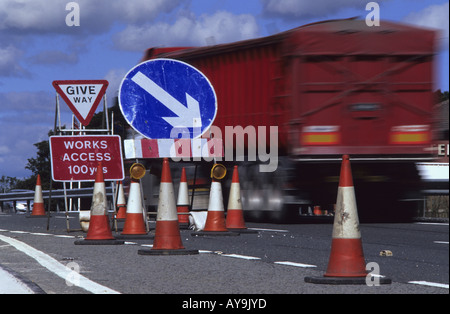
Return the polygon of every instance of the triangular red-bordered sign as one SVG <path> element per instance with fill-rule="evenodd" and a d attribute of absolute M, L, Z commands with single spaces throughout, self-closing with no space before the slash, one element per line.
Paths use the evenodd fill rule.
<path fill-rule="evenodd" d="M 57 80 L 52 83 L 58 94 L 62 97 L 79 121 L 85 126 L 89 124 L 102 98 L 105 93 L 109 83 L 105 80 Z"/>

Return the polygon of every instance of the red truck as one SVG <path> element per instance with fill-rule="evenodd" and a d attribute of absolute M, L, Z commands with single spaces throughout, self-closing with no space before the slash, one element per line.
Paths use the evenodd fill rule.
<path fill-rule="evenodd" d="M 259 159 L 236 162 L 224 160 L 227 167 L 239 165 L 244 210 L 248 219 L 262 218 L 276 220 L 310 213 L 313 206 L 320 205 L 322 209 L 332 213 L 336 198 L 341 155 L 350 154 L 360 220 L 401 217 L 415 209 L 415 204 L 404 201 L 417 199 L 421 181 L 414 163 L 431 159 L 433 154 L 431 150 L 433 118 L 434 58 L 436 51 L 436 32 L 431 30 L 385 21 L 378 27 L 368 27 L 363 19 L 345 19 L 313 23 L 267 37 L 219 45 L 194 48 L 181 47 L 148 49 L 142 61 L 158 58 L 176 59 L 191 64 L 206 75 L 214 87 L 218 101 L 218 111 L 214 124 L 225 136 L 227 127 L 241 126 L 244 130 L 248 127 L 268 132 L 266 139 L 270 138 L 269 130 L 275 131 L 278 143 L 276 171 L 261 172 Z M 198 162 L 203 173 L 206 177 L 212 164 Z M 235 141 L 225 138 L 225 145 L 231 145 L 236 149 Z M 223 184 L 225 197 L 231 176 Z"/>

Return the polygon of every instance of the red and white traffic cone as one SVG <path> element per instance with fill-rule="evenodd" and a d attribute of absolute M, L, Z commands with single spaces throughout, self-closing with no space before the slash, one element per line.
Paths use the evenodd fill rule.
<path fill-rule="evenodd" d="M 132 178 L 131 180 L 128 201 L 126 214 L 126 218 L 121 236 L 116 237 L 119 238 L 124 238 L 128 239 L 133 238 L 153 238 L 153 235 L 147 236 L 146 224 L 144 220 L 144 212 L 142 206 L 142 202 L 140 184 L 139 179 Z"/>
<path fill-rule="evenodd" d="M 257 233 L 257 230 L 250 230 L 246 228 L 244 217 L 241 199 L 240 186 L 238 168 L 238 166 L 234 166 L 233 174 L 228 203 L 226 219 L 226 228 L 231 231 L 237 231 L 243 233 Z"/>
<path fill-rule="evenodd" d="M 179 186 L 177 202 L 177 208 L 179 227 L 185 229 L 189 228 L 189 203 L 188 186 L 187 182 L 186 171 L 183 166 L 182 171 L 181 178 Z"/>
<path fill-rule="evenodd" d="M 124 241 L 117 240 L 112 236 L 107 207 L 107 198 L 104 179 L 103 178 L 103 168 L 101 163 L 98 163 L 93 192 L 93 197 L 90 212 L 91 210 L 89 226 L 86 238 L 83 240 L 74 241 L 76 245 L 98 245 L 105 244 L 109 245 L 114 244 L 123 244 Z"/>
<path fill-rule="evenodd" d="M 116 219 L 126 219 L 126 212 L 127 212 L 125 196 L 123 188 L 123 185 L 121 181 L 119 181 L 118 186 L 118 192 L 117 207 L 118 209 Z"/>
<path fill-rule="evenodd" d="M 217 236 L 235 236 L 240 234 L 238 233 L 229 231 L 226 227 L 222 190 L 220 181 L 213 178 L 211 184 L 209 202 L 207 216 L 204 229 L 200 231 L 193 232 L 191 235 L 196 236 L 202 236 L 206 235 Z"/>
<path fill-rule="evenodd" d="M 143 255 L 171 255 L 194 254 L 198 254 L 198 250 L 189 250 L 185 249 L 182 243 L 179 229 L 173 184 L 170 170 L 168 158 L 164 158 L 161 178 L 157 216 L 154 240 L 152 249 L 148 250 L 138 250 L 138 254 Z"/>
<path fill-rule="evenodd" d="M 367 275 L 366 266 L 363 250 L 359 225 L 355 194 L 349 158 L 349 155 L 344 155 L 342 160 L 336 207 L 332 237 L 332 245 L 327 270 L 323 277 L 305 277 L 305 282 L 329 284 L 366 284 Z M 386 278 L 380 278 L 379 283 L 390 283 L 390 280 Z"/>
<path fill-rule="evenodd" d="M 26 217 L 42 217 L 46 216 L 45 214 L 45 210 L 43 196 L 42 192 L 41 179 L 40 175 L 38 173 L 37 177 L 35 189 L 35 193 L 34 198 L 33 207 L 31 215 Z"/>

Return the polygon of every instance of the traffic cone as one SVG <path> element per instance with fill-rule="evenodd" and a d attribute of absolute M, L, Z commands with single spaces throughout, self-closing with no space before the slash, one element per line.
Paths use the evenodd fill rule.
<path fill-rule="evenodd" d="M 217 236 L 235 236 L 240 234 L 236 232 L 231 232 L 226 228 L 226 224 L 224 210 L 222 190 L 220 181 L 213 178 L 212 180 L 210 192 L 208 209 L 207 216 L 204 229 L 201 231 L 194 232 L 190 235 L 197 236 L 202 236 L 206 235 Z"/>
<path fill-rule="evenodd" d="M 181 178 L 179 186 L 177 202 L 177 208 L 179 227 L 185 229 L 189 228 L 189 205 L 188 186 L 187 182 L 186 171 L 183 166 L 182 171 Z"/>
<path fill-rule="evenodd" d="M 43 198 L 41 182 L 41 178 L 39 174 L 38 173 L 36 182 L 34 199 L 32 212 L 30 216 L 26 216 L 29 217 L 35 218 L 38 217 L 45 217 L 45 211 Z"/>
<path fill-rule="evenodd" d="M 189 250 L 185 249 L 182 243 L 178 223 L 177 211 L 173 186 L 169 164 L 168 158 L 164 158 L 161 179 L 155 233 L 153 244 L 153 248 L 149 250 L 138 250 L 138 254 L 143 255 L 170 255 L 193 254 L 198 254 L 198 250 Z"/>
<path fill-rule="evenodd" d="M 126 202 L 123 187 L 123 185 L 121 181 L 119 181 L 118 184 L 118 194 L 117 205 L 118 209 L 116 219 L 126 219 L 126 211 L 127 213 Z"/>
<path fill-rule="evenodd" d="M 322 215 L 322 211 L 320 206 L 316 205 L 315 207 L 314 205 L 314 209 L 313 212 L 315 216 L 320 216 Z"/>
<path fill-rule="evenodd" d="M 126 214 L 126 218 L 122 233 L 116 237 L 122 239 L 139 238 L 150 238 L 154 239 L 152 235 L 147 236 L 146 224 L 144 220 L 144 212 L 142 206 L 141 192 L 139 179 L 132 178 L 131 180 L 128 201 Z"/>
<path fill-rule="evenodd" d="M 86 238 L 83 240 L 74 241 L 76 245 L 92 245 L 109 244 L 107 245 L 116 244 L 123 244 L 124 241 L 117 240 L 113 237 L 110 226 L 107 208 L 107 199 L 104 179 L 103 178 L 103 168 L 100 162 L 97 167 L 97 171 L 94 186 L 92 202 L 90 212 L 91 210 L 89 226 Z"/>
<path fill-rule="evenodd" d="M 238 166 L 234 166 L 233 174 L 228 203 L 226 219 L 226 228 L 231 231 L 236 231 L 244 233 L 257 233 L 256 230 L 248 230 L 245 224 L 242 206 L 240 188 L 239 175 L 238 170 Z"/>
<path fill-rule="evenodd" d="M 331 250 L 328 266 L 324 277 L 305 277 L 305 282 L 329 284 L 366 284 L 368 274 L 366 270 L 366 265 L 363 250 L 359 225 L 355 194 L 349 158 L 349 155 L 344 155 L 342 160 L 336 207 L 336 214 L 334 220 Z M 377 278 L 380 283 L 390 283 L 390 280 L 386 278 Z"/>

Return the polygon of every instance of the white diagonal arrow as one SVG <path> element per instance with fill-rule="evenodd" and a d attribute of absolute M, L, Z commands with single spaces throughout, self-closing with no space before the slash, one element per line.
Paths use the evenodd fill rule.
<path fill-rule="evenodd" d="M 139 71 L 131 78 L 134 82 L 154 97 L 165 106 L 174 113 L 178 117 L 162 117 L 163 119 L 174 127 L 201 127 L 202 125 L 200 113 L 199 102 L 186 93 L 186 97 L 187 107 L 181 103 L 166 91 L 149 78 Z"/>

